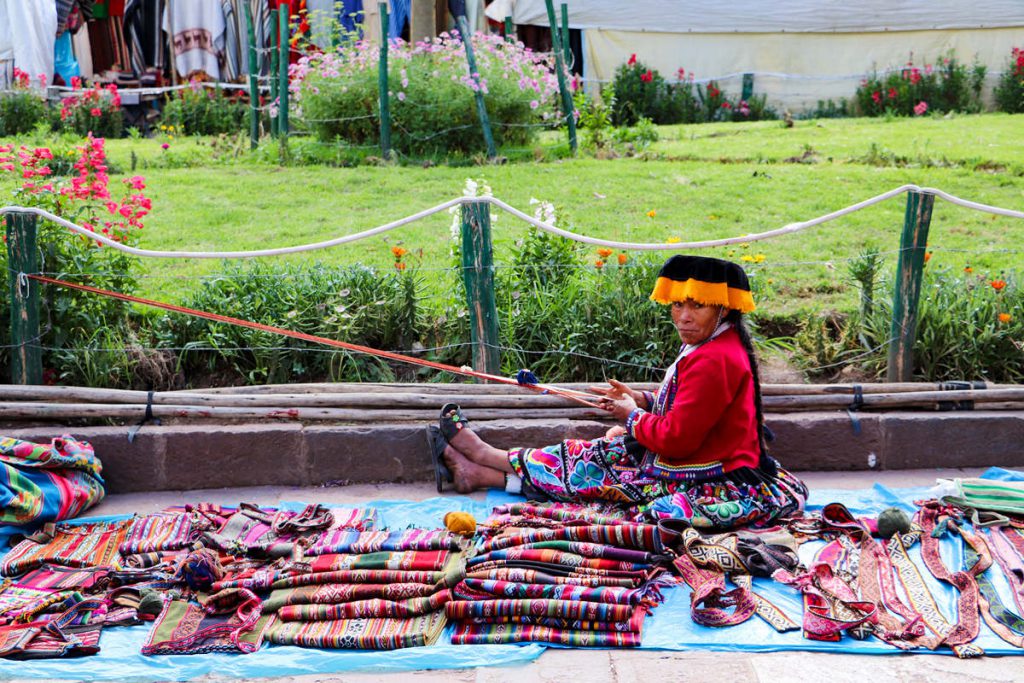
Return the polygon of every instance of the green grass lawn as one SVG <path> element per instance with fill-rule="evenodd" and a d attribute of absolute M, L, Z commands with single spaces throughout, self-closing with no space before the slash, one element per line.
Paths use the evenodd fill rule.
<path fill-rule="evenodd" d="M 372 228 L 459 196 L 467 177 L 487 179 L 497 197 L 529 213 L 531 198 L 553 202 L 559 209 L 559 224 L 586 235 L 639 242 L 692 241 L 757 233 L 827 213 L 907 183 L 938 188 L 970 200 L 1024 211 L 1024 115 L 993 114 L 915 119 L 838 119 L 796 122 L 792 129 L 779 122 L 733 123 L 660 127 L 660 140 L 636 158 L 598 159 L 582 152 L 578 158 L 467 167 L 369 164 L 346 168 L 276 165 L 274 146 L 252 155 L 244 139 L 233 144 L 200 139 L 173 139 L 168 150 L 160 149 L 165 139 L 113 139 L 107 144 L 110 161 L 125 175 L 144 174 L 154 205 L 138 244 L 143 248 L 220 251 L 280 247 L 324 240 Z M 888 272 L 894 269 L 906 198 L 900 197 L 842 219 L 794 234 L 730 249 L 711 249 L 704 253 L 738 259 L 745 254 L 765 254 L 764 262 L 750 269 L 771 283 L 772 299 L 763 308 L 782 315 L 829 309 L 852 310 L 857 296 L 847 273 L 847 262 L 871 246 L 885 253 Z M 1024 232 L 1024 220 L 991 216 L 937 201 L 931 226 L 929 267 L 961 269 L 969 263 L 979 274 L 1017 271 Z M 284 257 L 292 261 L 389 265 L 391 245 L 402 244 L 425 276 L 449 265 L 450 216 L 444 213 L 384 235 L 321 252 Z M 171 300 L 197 283 L 196 277 L 220 270 L 219 261 L 152 259 L 142 294 Z M 525 224 L 501 214 L 494 225 L 495 259 L 507 260 L 510 245 L 524 234 Z M 549 147 L 558 141 L 553 132 L 537 143 Z"/>

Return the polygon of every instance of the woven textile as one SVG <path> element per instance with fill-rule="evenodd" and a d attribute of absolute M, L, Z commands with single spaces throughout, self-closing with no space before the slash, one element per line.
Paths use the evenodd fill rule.
<path fill-rule="evenodd" d="M 0 562 L 0 576 L 14 576 L 48 563 L 74 567 L 108 567 L 114 565 L 118 556 L 118 549 L 126 535 L 131 520 L 98 522 L 79 525 L 59 524 L 48 524 L 39 532 L 16 545 Z"/>
<path fill-rule="evenodd" d="M 614 604 L 637 605 L 645 595 L 644 590 L 601 586 L 595 587 L 522 583 L 503 581 L 472 579 L 467 578 L 452 590 L 456 598 L 463 600 L 483 600 L 496 598 L 572 600 Z"/>
<path fill-rule="evenodd" d="M 266 628 L 274 617 L 270 615 L 260 616 L 260 600 L 250 591 L 243 589 L 229 589 L 207 598 L 203 604 L 188 600 L 167 600 L 142 649 L 143 655 L 170 654 L 197 654 L 213 652 L 252 652 L 260 648 Z"/>
<path fill-rule="evenodd" d="M 193 539 L 191 515 L 176 513 L 158 513 L 134 519 L 124 541 L 119 548 L 119 552 L 123 555 L 179 550 L 187 547 Z"/>
<path fill-rule="evenodd" d="M 647 613 L 645 609 L 636 609 L 629 621 L 613 622 L 581 621 L 544 617 L 535 617 L 526 615 L 510 617 L 479 617 L 470 619 L 463 623 L 479 625 L 490 624 L 520 624 L 549 627 L 566 630 L 608 631 L 618 631 L 639 633 Z"/>
<path fill-rule="evenodd" d="M 432 645 L 443 631 L 447 621 L 443 610 L 405 619 L 380 618 L 345 619 L 341 620 L 274 622 L 267 633 L 267 641 L 276 644 L 323 648 L 347 649 L 384 650 Z"/>
<path fill-rule="evenodd" d="M 561 576 L 538 570 L 506 567 L 481 571 L 475 569 L 467 573 L 466 578 L 497 580 L 541 584 L 559 584 L 585 586 L 609 586 L 627 588 L 635 588 L 642 584 L 644 579 L 641 575 L 634 578 L 624 578 L 601 576 Z"/>
<path fill-rule="evenodd" d="M 444 577 L 443 572 L 431 571 L 415 571 L 393 570 L 360 569 L 356 570 L 344 570 L 303 574 L 280 578 L 273 582 L 270 587 L 275 589 L 322 584 L 354 583 L 361 584 L 402 583 L 417 583 L 434 585 Z"/>
<path fill-rule="evenodd" d="M 569 523 L 584 523 L 592 525 L 611 525 L 631 522 L 630 518 L 625 511 L 612 507 L 601 507 L 576 503 L 513 503 L 495 507 L 487 523 L 488 527 L 500 526 L 503 519 L 510 517 L 547 519 Z"/>
<path fill-rule="evenodd" d="M 446 550 L 379 552 L 361 554 L 331 554 L 318 556 L 311 563 L 311 572 L 328 572 L 341 570 L 360 569 L 411 570 L 438 571 L 444 569 L 451 558 L 457 555 Z"/>
<path fill-rule="evenodd" d="M 573 620 L 594 621 L 627 621 L 632 615 L 634 607 L 627 605 L 609 605 L 598 603 L 543 599 L 497 599 L 476 601 L 452 601 L 445 605 L 446 614 L 452 620 L 462 620 L 479 617 L 518 616 L 542 616 Z"/>
<path fill-rule="evenodd" d="M 461 547 L 459 538 L 446 530 L 411 529 L 407 530 L 361 532 L 353 530 L 342 529 L 326 533 L 306 550 L 306 554 L 314 556 L 327 554 L 348 553 L 360 554 L 387 551 L 399 552 L 404 551 L 456 550 Z"/>
<path fill-rule="evenodd" d="M 283 621 L 325 621 L 376 617 L 403 618 L 418 616 L 437 611 L 451 600 L 451 591 L 446 589 L 437 592 L 430 596 L 400 600 L 369 599 L 337 604 L 289 605 L 281 607 L 276 614 Z"/>
<path fill-rule="evenodd" d="M 648 563 L 627 562 L 585 557 L 572 553 L 548 549 L 536 549 L 531 546 L 524 547 L 514 547 L 502 550 L 497 550 L 474 557 L 468 563 L 469 569 L 475 565 L 496 560 L 523 561 L 529 561 L 555 565 L 561 565 L 576 568 L 588 568 L 608 570 L 635 571 L 644 569 Z"/>
<path fill-rule="evenodd" d="M 506 533 L 501 534 L 487 540 L 480 546 L 480 553 L 544 541 L 556 541 L 560 540 L 592 543 L 657 552 L 660 544 L 657 540 L 658 533 L 656 525 L 629 523 L 631 524 L 574 526 L 557 529 L 508 529 Z"/>
<path fill-rule="evenodd" d="M 626 631 L 582 630 L 564 629 L 542 626 L 519 624 L 476 624 L 463 622 L 456 625 L 452 638 L 452 644 L 504 644 L 528 642 L 544 642 L 560 644 L 573 647 L 638 647 L 641 643 L 641 636 L 639 632 Z"/>
<path fill-rule="evenodd" d="M 60 521 L 74 517 L 101 500 L 104 495 L 104 484 L 101 474 L 102 466 L 89 443 L 65 435 L 46 445 L 5 437 L 0 439 L 0 523 L 19 524 L 40 521 Z"/>
<path fill-rule="evenodd" d="M 323 584 L 274 591 L 263 603 L 262 608 L 263 613 L 273 612 L 287 605 L 316 604 L 333 604 L 380 598 L 388 600 L 399 600 L 418 597 L 427 597 L 438 591 L 434 586 L 418 583 L 407 583 L 347 584 L 327 583 Z"/>

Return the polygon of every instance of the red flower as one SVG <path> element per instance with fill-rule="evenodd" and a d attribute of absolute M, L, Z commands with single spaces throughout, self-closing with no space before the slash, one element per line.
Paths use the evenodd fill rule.
<path fill-rule="evenodd" d="M 677 72 L 677 76 L 680 81 L 684 80 L 685 78 L 685 69 L 683 68 L 679 68 Z"/>
<path fill-rule="evenodd" d="M 731 105 L 727 100 L 722 102 L 721 107 L 724 109 L 731 109 Z"/>
<path fill-rule="evenodd" d="M 653 73 L 649 68 L 645 73 L 640 76 L 641 81 L 649 83 L 653 80 Z"/>
<path fill-rule="evenodd" d="M 878 91 L 874 91 L 871 95 L 872 100 L 876 103 L 874 104 L 880 104 L 881 100 L 881 93 Z"/>
<path fill-rule="evenodd" d="M 897 97 L 897 91 L 894 87 L 890 87 L 888 91 L 887 96 L 889 99 L 896 99 Z"/>
<path fill-rule="evenodd" d="M 721 91 L 713 84 L 709 83 L 707 87 L 707 95 L 712 98 L 717 97 Z"/>
<path fill-rule="evenodd" d="M 632 53 L 627 63 L 628 66 L 633 66 L 635 65 L 637 61 L 637 57 L 635 53 Z"/>
<path fill-rule="evenodd" d="M 990 282 L 991 287 L 996 291 L 1000 291 L 1006 287 L 1006 283 L 1003 279 L 998 279 Z"/>

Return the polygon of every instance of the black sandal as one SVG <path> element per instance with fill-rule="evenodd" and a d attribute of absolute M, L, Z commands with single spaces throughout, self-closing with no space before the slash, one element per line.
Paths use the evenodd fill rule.
<path fill-rule="evenodd" d="M 450 442 L 461 430 L 469 426 L 469 422 L 462 413 L 460 408 L 457 404 L 451 403 L 447 403 L 441 410 L 439 421 L 439 426 L 440 432 L 446 441 Z"/>
<path fill-rule="evenodd" d="M 438 493 L 442 493 L 445 480 L 452 484 L 454 481 L 454 476 L 443 460 L 443 455 L 447 442 L 443 437 L 438 426 L 431 425 L 427 427 L 427 439 L 433 465 L 437 490 Z"/>

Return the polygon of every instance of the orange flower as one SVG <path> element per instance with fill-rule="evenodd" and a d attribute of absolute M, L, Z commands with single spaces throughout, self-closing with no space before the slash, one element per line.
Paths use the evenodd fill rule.
<path fill-rule="evenodd" d="M 403 262 L 399 261 L 395 263 L 395 268 L 399 271 L 404 271 L 406 268 L 406 264 Z"/>
<path fill-rule="evenodd" d="M 998 313 L 998 319 L 1000 323 L 1008 323 L 1012 321 L 1012 316 L 1008 313 Z"/>
<path fill-rule="evenodd" d="M 408 253 L 408 250 L 398 246 L 390 248 L 392 253 L 396 259 L 401 259 L 404 255 Z"/>
<path fill-rule="evenodd" d="M 648 211 L 646 214 L 649 218 L 654 218 L 656 215 L 656 210 L 651 209 L 653 210 Z"/>
<path fill-rule="evenodd" d="M 964 271 L 965 274 L 969 274 L 973 273 L 973 268 L 968 265 L 969 266 L 965 266 Z"/>
<path fill-rule="evenodd" d="M 600 248 L 596 251 L 601 259 L 606 259 L 613 254 L 613 250 L 608 248 Z"/>
<path fill-rule="evenodd" d="M 595 267 L 599 270 L 605 265 L 604 261 L 599 259 L 594 262 Z"/>
<path fill-rule="evenodd" d="M 991 287 L 997 291 L 1004 289 L 1006 285 L 1005 281 L 1001 279 L 997 279 L 990 282 Z"/>
<path fill-rule="evenodd" d="M 628 260 L 628 255 L 625 253 L 619 253 L 617 257 L 618 261 L 619 266 L 625 265 Z"/>
<path fill-rule="evenodd" d="M 932 253 L 930 252 L 926 252 L 924 256 L 924 262 L 927 263 L 930 259 L 932 255 Z"/>

